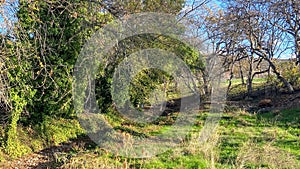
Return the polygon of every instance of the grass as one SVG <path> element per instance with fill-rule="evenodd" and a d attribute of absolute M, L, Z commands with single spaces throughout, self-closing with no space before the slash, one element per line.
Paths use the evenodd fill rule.
<path fill-rule="evenodd" d="M 254 78 L 253 81 L 253 83 L 263 83 L 267 82 L 267 79 L 265 78 Z M 240 83 L 242 83 L 241 79 L 232 79 L 232 85 L 242 84 Z M 227 84 L 229 84 L 229 81 L 227 81 Z M 245 78 L 245 82 L 246 84 L 246 80 Z"/>
<path fill-rule="evenodd" d="M 54 162 L 53 166 L 63 168 L 163 168 L 189 168 L 193 169 L 200 168 L 215 168 L 228 169 L 243 168 L 247 169 L 256 168 L 267 168 L 271 169 L 284 168 L 300 168 L 300 109 L 283 110 L 279 113 L 252 114 L 234 107 L 227 106 L 226 111 L 222 116 L 216 132 L 212 134 L 206 142 L 198 142 L 205 120 L 211 115 L 207 112 L 199 112 L 197 119 L 188 136 L 176 147 L 165 152 L 161 152 L 154 157 L 137 159 L 133 158 L 127 158 L 115 155 L 100 147 L 92 147 L 88 148 L 80 147 L 73 147 L 73 150 L 61 155 L 61 160 Z M 35 134 L 28 129 L 24 128 L 22 133 L 19 134 L 23 142 L 31 147 L 35 151 L 41 149 L 45 144 L 41 138 L 50 139 L 54 137 L 63 141 L 69 132 L 71 137 L 76 130 L 69 130 L 70 124 L 77 125 L 73 120 L 68 122 L 63 120 L 51 121 L 51 120 L 44 124 L 45 128 L 38 128 L 44 131 L 44 135 L 33 137 Z M 139 133 L 136 137 L 149 137 L 166 132 L 172 127 L 167 123 L 139 123 L 128 121 L 120 120 L 117 114 L 112 113 L 107 115 L 107 120 L 113 122 L 113 126 L 120 132 L 127 133 Z M 4 162 L 8 160 L 4 155 L 0 153 L 0 161 Z M 60 128 L 51 127 L 52 123 L 59 124 Z M 68 160 L 63 160 L 70 155 L 73 157 Z"/>
<path fill-rule="evenodd" d="M 49 118 L 42 123 L 39 123 L 34 126 L 18 126 L 18 139 L 15 140 L 15 144 L 20 144 L 21 150 L 25 155 L 42 150 L 51 146 L 55 146 L 60 144 L 60 143 L 68 141 L 70 139 L 75 138 L 79 135 L 84 133 L 83 129 L 80 126 L 79 121 L 72 119 L 67 119 L 59 118 L 55 119 Z M 13 156 L 9 156 L 2 152 L 5 146 L 4 143 L 4 133 L 0 141 L 2 144 L 0 148 L 0 161 L 7 161 L 18 158 Z M 0 167 L 1 169 L 1 164 Z"/>
<path fill-rule="evenodd" d="M 205 120 L 209 114 L 200 112 L 189 138 L 183 142 L 178 147 L 159 154 L 152 158 L 136 159 L 125 158 L 116 156 L 105 151 L 98 147 L 87 151 L 83 149 L 78 151 L 76 155 L 68 162 L 63 165 L 62 168 L 192 168 L 221 168 L 225 169 L 242 168 L 295 168 L 300 168 L 300 132 L 299 109 L 281 111 L 278 115 L 267 113 L 259 115 L 250 114 L 241 110 L 237 110 L 223 114 L 216 132 L 211 136 L 207 142 L 199 142 L 198 139 Z M 158 132 L 162 132 L 168 129 L 169 125 L 161 125 L 149 124 L 138 128 L 139 132 L 143 132 L 143 127 L 146 133 L 154 133 L 148 128 L 153 128 Z"/>
<path fill-rule="evenodd" d="M 208 112 L 199 112 L 195 124 L 191 127 L 187 137 L 176 147 L 165 152 L 161 152 L 154 157 L 137 159 L 133 158 L 127 158 L 115 155 L 100 147 L 95 147 L 89 148 L 79 147 L 73 148 L 73 150 L 62 155 L 61 159 L 66 159 L 70 154 L 72 158 L 68 160 L 61 160 L 54 162 L 53 166 L 63 168 L 171 168 L 189 168 L 193 169 L 200 168 L 207 168 L 228 169 L 243 168 L 247 169 L 262 168 L 276 169 L 279 168 L 300 168 L 300 109 L 283 110 L 275 114 L 271 112 L 262 114 L 253 114 L 244 111 L 236 107 L 226 106 L 216 131 L 209 138 L 206 142 L 198 142 L 206 118 L 213 115 Z M 19 134 L 22 142 L 30 147 L 34 151 L 41 150 L 44 146 L 55 145 L 74 137 L 85 132 L 80 127 L 78 121 L 74 120 L 67 121 L 63 119 L 52 120 L 49 118 L 42 124 L 35 126 L 34 131 L 38 131 L 43 134 L 31 133 L 30 128 L 23 128 Z M 141 138 L 154 137 L 162 133 L 167 133 L 167 137 L 171 137 L 175 133 L 168 132 L 176 118 L 176 113 L 169 116 L 160 117 L 152 123 L 141 123 L 124 119 L 117 113 L 111 110 L 111 113 L 105 115 L 105 119 L 112 125 L 117 132 L 130 135 Z M 241 93 L 246 88 L 240 84 L 240 79 L 234 79 L 231 92 Z M 258 88 L 265 83 L 265 79 L 255 79 L 253 84 L 254 88 Z M 0 151 L 0 161 L 6 161 L 7 157 Z"/>
<path fill-rule="evenodd" d="M 242 94 L 246 94 L 247 92 L 247 88 L 246 84 L 242 85 L 241 79 L 232 79 L 231 86 L 229 91 L 229 95 L 234 96 L 240 95 Z M 264 89 L 265 86 L 266 88 L 267 80 L 266 78 L 254 78 L 252 84 L 252 90 L 255 91 L 259 90 Z M 224 82 L 224 86 L 226 86 L 226 88 L 229 84 L 229 81 L 225 81 L 227 82 Z M 244 82 L 246 83 L 246 81 Z"/>

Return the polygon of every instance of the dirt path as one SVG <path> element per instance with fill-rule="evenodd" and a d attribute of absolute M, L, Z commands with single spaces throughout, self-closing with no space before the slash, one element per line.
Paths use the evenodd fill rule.
<path fill-rule="evenodd" d="M 82 137 L 80 138 L 71 140 L 71 141 L 62 144 L 58 146 L 53 146 L 49 148 L 36 152 L 26 155 L 18 159 L 10 161 L 8 161 L 0 163 L 0 168 L 9 169 L 33 169 L 31 168 L 40 169 L 48 169 L 57 168 L 66 162 L 71 158 L 70 152 L 74 150 L 75 149 L 80 149 L 84 150 L 88 147 L 92 147 L 96 145 L 87 137 Z"/>
<path fill-rule="evenodd" d="M 53 163 L 53 158 L 51 158 L 52 154 L 50 153 L 41 151 L 41 152 L 30 154 L 23 157 L 19 159 L 11 161 L 5 162 L 5 164 L 0 165 L 0 168 L 5 168 L 18 169 L 22 169 L 41 168 L 51 168 L 53 165 L 50 164 Z"/>

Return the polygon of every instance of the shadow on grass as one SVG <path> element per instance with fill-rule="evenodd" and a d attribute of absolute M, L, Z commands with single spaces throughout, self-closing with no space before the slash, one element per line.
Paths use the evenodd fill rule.
<path fill-rule="evenodd" d="M 97 146 L 88 136 L 84 135 L 80 135 L 75 139 L 71 139 L 67 142 L 61 143 L 60 145 L 56 146 L 52 146 L 36 153 L 41 155 L 45 157 L 43 158 L 49 159 L 45 162 L 41 162 L 39 163 L 35 166 L 28 166 L 31 168 L 41 169 L 48 168 L 58 168 L 66 163 L 72 158 L 73 154 L 76 154 L 76 151 L 83 150 L 92 150 L 96 148 Z"/>

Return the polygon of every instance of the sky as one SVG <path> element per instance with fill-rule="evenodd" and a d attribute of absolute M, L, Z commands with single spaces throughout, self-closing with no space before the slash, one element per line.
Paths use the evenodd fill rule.
<path fill-rule="evenodd" d="M 0 33 L 6 32 L 5 31 L 5 26 L 8 26 L 4 23 L 4 19 L 3 17 L 7 18 L 9 21 L 13 22 L 15 19 L 12 18 L 14 14 L 15 7 L 18 5 L 18 1 L 16 0 L 5 0 L 4 4 L 6 5 L 3 5 L 3 3 L 0 7 Z M 4 13 L 7 16 L 3 16 Z"/>
<path fill-rule="evenodd" d="M 0 33 L 4 32 L 3 31 L 3 26 L 2 26 L 4 21 L 1 15 L 0 16 Z"/>
<path fill-rule="evenodd" d="M 295 58 L 295 55 L 291 48 L 289 49 L 288 49 L 279 55 L 279 51 L 278 54 L 277 56 L 274 57 L 279 57 L 284 59 Z M 206 5 L 212 9 L 210 10 L 215 10 L 219 8 L 222 8 L 222 5 L 224 8 L 224 4 L 219 0 L 212 0 Z M 191 9 L 191 4 L 192 6 L 193 2 L 198 2 L 193 6 L 197 6 L 197 3 L 200 3 L 204 1 L 202 0 L 187 0 L 186 3 L 186 7 L 184 7 L 184 10 L 188 10 Z M 287 41 L 283 41 L 282 44 L 287 43 Z M 287 40 L 286 38 L 285 40 Z"/>
<path fill-rule="evenodd" d="M 190 9 L 192 4 L 194 3 L 194 6 L 196 6 L 200 3 L 204 1 L 202 0 L 187 0 L 186 3 L 186 5 L 183 10 L 187 10 Z M 0 33 L 6 32 L 5 31 L 4 25 L 5 26 L 3 17 L 0 13 Z M 291 53 L 294 53 L 290 50 L 289 50 L 284 53 L 283 53 L 281 57 L 284 58 L 289 58 L 294 57 L 294 54 Z M 220 1 L 216 0 L 211 0 L 209 4 L 214 4 L 214 6 L 211 6 L 212 8 L 221 7 L 222 3 Z M 0 11 L 7 10 L 6 8 L 0 7 Z"/>

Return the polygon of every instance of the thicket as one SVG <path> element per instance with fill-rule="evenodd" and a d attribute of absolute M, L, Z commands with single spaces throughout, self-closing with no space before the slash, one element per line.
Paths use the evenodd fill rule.
<path fill-rule="evenodd" d="M 129 13 L 150 11 L 177 14 L 183 7 L 184 1 L 180 0 L 164 2 L 153 0 L 139 2 L 107 1 L 55 0 L 46 1 L 42 0 L 34 1 L 20 0 L 14 8 L 16 22 L 11 30 L 7 31 L 7 36 L 1 36 L 2 45 L 1 58 L 4 62 L 1 73 L 6 80 L 6 101 L 10 106 L 6 114 L 8 118 L 3 122 L 5 131 L 1 138 L 1 144 L 5 152 L 12 157 L 18 157 L 44 145 L 54 145 L 83 133 L 77 120 L 72 103 L 72 77 L 74 66 L 82 47 L 91 35 L 106 24 Z M 120 58 L 124 51 L 134 51 L 141 47 L 136 40 L 148 42 L 142 48 L 155 47 L 172 50 L 187 60 L 195 59 L 199 56 L 195 53 L 191 59 L 188 54 L 193 53 L 192 49 L 167 37 L 150 43 L 147 38 L 156 36 L 150 35 L 144 37 L 138 37 L 121 42 L 125 48 L 117 50 L 112 58 Z M 137 77 L 137 83 L 133 83 L 134 88 L 139 88 L 131 95 L 132 101 L 136 104 L 145 100 L 152 89 L 171 77 L 158 70 L 147 70 Z M 96 79 L 96 91 L 99 105 L 104 113 L 112 103 L 109 91 L 114 67 L 105 69 L 103 75 Z M 26 137 L 33 137 L 32 143 L 21 143 Z M 112 61 L 111 65 L 116 65 L 121 61 L 117 59 Z M 154 83 L 149 86 L 140 86 L 141 83 Z M 20 134 L 23 129 L 26 134 Z M 193 60 L 189 62 L 195 64 Z"/>

